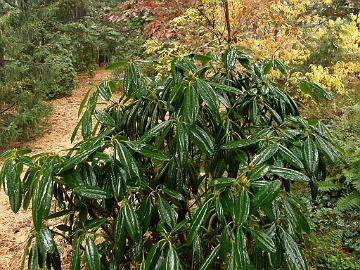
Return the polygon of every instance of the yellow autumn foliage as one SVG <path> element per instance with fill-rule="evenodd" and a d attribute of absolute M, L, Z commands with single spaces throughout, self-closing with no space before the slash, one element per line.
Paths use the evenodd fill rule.
<path fill-rule="evenodd" d="M 229 12 L 229 18 L 231 33 L 227 32 L 224 10 L 221 0 L 203 0 L 193 7 L 188 9 L 183 15 L 172 20 L 168 27 L 174 31 L 182 33 L 175 38 L 168 40 L 149 40 L 146 45 L 146 52 L 150 55 L 155 55 L 160 61 L 157 71 L 161 73 L 170 67 L 170 59 L 175 55 L 184 55 L 190 52 L 203 52 L 221 50 L 228 42 L 258 58 L 281 58 L 292 70 L 289 75 L 290 82 L 297 83 L 291 78 L 305 77 L 322 85 L 333 92 L 339 94 L 346 94 L 348 90 L 346 86 L 347 82 L 359 78 L 360 70 L 360 49 L 359 45 L 360 35 L 359 26 L 360 20 L 359 15 L 353 14 L 346 18 L 332 20 L 316 14 L 316 6 L 326 6 L 332 4 L 332 0 L 290 0 L 286 1 L 276 0 L 228 0 Z M 273 72 L 272 77 L 280 77 L 279 73 Z M 288 84 L 289 89 L 294 85 Z M 226 40 L 230 36 L 231 40 Z"/>

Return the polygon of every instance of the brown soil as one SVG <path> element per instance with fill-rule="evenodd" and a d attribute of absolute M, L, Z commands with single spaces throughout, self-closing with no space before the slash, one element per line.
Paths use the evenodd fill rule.
<path fill-rule="evenodd" d="M 43 134 L 28 142 L 24 143 L 16 143 L 13 147 L 29 148 L 33 149 L 34 154 L 42 152 L 60 153 L 63 150 L 71 147 L 70 138 L 72 132 L 78 121 L 77 115 L 79 106 L 84 96 L 89 89 L 93 89 L 103 80 L 110 77 L 110 73 L 105 70 L 98 70 L 93 78 L 86 75 L 82 75 L 78 77 L 79 85 L 70 96 L 48 102 L 53 107 L 53 111 L 48 121 Z M 24 245 L 28 235 L 32 228 L 31 210 L 25 211 L 20 211 L 15 215 L 10 209 L 7 197 L 1 189 L 0 194 L 0 270 L 11 270 L 19 269 L 23 252 Z M 62 249 L 58 251 L 68 253 Z M 63 254 L 66 258 L 68 254 Z M 65 270 L 68 265 L 64 265 Z M 79 138 L 74 139 L 79 141 Z"/>

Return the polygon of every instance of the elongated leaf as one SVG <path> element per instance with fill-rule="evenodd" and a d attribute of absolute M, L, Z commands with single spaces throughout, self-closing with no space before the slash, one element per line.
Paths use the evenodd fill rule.
<path fill-rule="evenodd" d="M 275 198 L 279 192 L 280 191 L 281 183 L 278 179 L 269 183 L 264 187 L 259 190 L 254 196 L 251 203 L 251 208 L 254 212 L 255 211 L 261 206 L 270 204 Z"/>
<path fill-rule="evenodd" d="M 263 63 L 263 72 L 265 75 L 269 73 L 270 73 L 271 70 L 274 64 L 274 63 L 273 59 L 266 59 Z"/>
<path fill-rule="evenodd" d="M 187 240 L 187 243 L 192 243 L 197 233 L 205 219 L 206 216 L 208 212 L 208 209 L 210 205 L 211 201 L 209 200 L 205 203 L 204 203 L 202 207 L 198 209 L 197 210 L 190 225 L 189 232 Z"/>
<path fill-rule="evenodd" d="M 214 152 L 214 146 L 212 141 L 208 134 L 200 127 L 198 126 L 194 126 L 189 129 L 189 133 L 191 138 L 196 145 L 201 151 L 205 153 L 209 156 L 213 156 Z"/>
<path fill-rule="evenodd" d="M 222 84 L 211 82 L 208 83 L 214 88 L 219 90 L 223 92 L 227 92 L 235 94 L 241 94 L 243 91 L 240 89 L 230 86 L 226 85 L 227 84 Z"/>
<path fill-rule="evenodd" d="M 236 149 L 239 148 L 248 146 L 256 143 L 261 139 L 241 139 L 239 140 L 231 141 L 221 146 L 221 149 L 228 150 Z"/>
<path fill-rule="evenodd" d="M 114 161 L 111 162 L 111 167 L 110 176 L 112 189 L 114 196 L 117 201 L 120 201 L 124 195 L 124 188 L 125 190 L 124 184 L 123 177 L 120 171 L 120 170 Z"/>
<path fill-rule="evenodd" d="M 180 260 L 176 251 L 173 247 L 170 247 L 168 250 L 168 252 L 165 265 L 165 270 L 178 270 L 182 269 L 182 267 L 180 261 Z"/>
<path fill-rule="evenodd" d="M 53 186 L 52 173 L 53 169 L 51 164 L 47 164 L 48 168 L 45 170 L 44 174 L 40 180 L 36 184 L 32 200 L 32 215 L 34 226 L 37 231 L 41 229 L 42 221 L 43 219 L 48 217 L 50 209 L 53 192 Z"/>
<path fill-rule="evenodd" d="M 260 165 L 253 167 L 251 171 L 249 172 L 247 176 L 250 181 L 255 181 L 259 179 L 264 177 L 268 172 L 270 168 L 269 167 L 267 164 L 264 164 Z"/>
<path fill-rule="evenodd" d="M 218 178 L 211 180 L 211 182 L 209 184 L 210 187 L 214 187 L 219 189 L 228 187 L 235 183 L 237 180 L 234 178 Z"/>
<path fill-rule="evenodd" d="M 163 192 L 170 197 L 176 200 L 180 201 L 184 201 L 185 199 L 185 197 L 179 192 L 174 190 L 168 189 L 164 188 L 166 189 L 162 189 L 162 193 Z"/>
<path fill-rule="evenodd" d="M 157 136 L 163 131 L 170 127 L 170 126 L 172 122 L 170 121 L 163 121 L 152 128 L 145 132 L 139 140 L 141 142 L 145 143 L 152 139 L 153 138 Z"/>
<path fill-rule="evenodd" d="M 308 80 L 301 80 L 299 83 L 300 88 L 304 93 L 308 93 L 311 92 L 311 93 L 314 97 L 314 94 L 319 97 L 323 98 L 327 100 L 331 100 L 331 97 L 322 87 L 315 83 L 307 81 Z"/>
<path fill-rule="evenodd" d="M 290 198 L 288 198 L 288 199 L 284 201 L 284 207 L 288 216 L 288 219 L 296 231 L 300 232 L 303 231 L 307 233 L 311 232 L 310 231 L 310 227 L 305 217 L 295 202 L 295 201 Z"/>
<path fill-rule="evenodd" d="M 95 115 L 96 117 L 102 125 L 103 125 L 114 127 L 115 125 L 115 120 L 107 113 L 103 111 L 95 109 Z"/>
<path fill-rule="evenodd" d="M 243 189 L 237 198 L 235 198 L 233 210 L 233 213 L 235 224 L 239 227 L 246 223 L 250 210 L 250 198 L 248 194 L 247 190 Z"/>
<path fill-rule="evenodd" d="M 217 96 L 215 92 L 209 84 L 205 81 L 200 79 L 196 79 L 196 88 L 198 92 L 204 101 L 209 107 L 212 111 L 218 111 L 219 109 L 219 102 Z"/>
<path fill-rule="evenodd" d="M 133 150 L 137 152 L 146 157 L 162 161 L 168 161 L 169 159 L 169 157 L 164 153 L 155 147 L 151 145 L 140 143 L 130 142 L 126 142 L 127 145 Z"/>
<path fill-rule="evenodd" d="M 310 180 L 307 176 L 300 172 L 287 168 L 272 166 L 270 170 L 271 172 L 272 173 L 278 176 L 291 181 L 296 181 L 309 182 Z"/>
<path fill-rule="evenodd" d="M 122 209 L 122 215 L 124 215 L 126 230 L 131 239 L 135 241 L 135 243 L 140 243 L 141 241 L 142 232 L 137 215 L 136 214 L 131 205 L 130 205 L 127 201 Z"/>
<path fill-rule="evenodd" d="M 184 119 L 187 123 L 192 124 L 196 121 L 198 115 L 199 109 L 199 103 L 197 91 L 190 83 L 189 87 L 185 89 L 184 102 L 183 100 L 182 109 L 182 114 L 184 118 Z"/>
<path fill-rule="evenodd" d="M 285 251 L 286 256 L 290 267 L 290 269 L 299 270 L 307 270 L 308 268 L 305 259 L 298 246 L 298 245 L 291 236 L 285 230 L 281 229 L 281 233 L 282 245 Z"/>
<path fill-rule="evenodd" d="M 81 252 L 80 245 L 81 247 L 82 237 L 76 237 L 72 244 L 72 253 L 71 266 L 71 270 L 80 270 Z"/>
<path fill-rule="evenodd" d="M 254 166 L 255 165 L 259 165 L 261 164 L 270 158 L 275 155 L 279 148 L 279 145 L 275 143 L 274 143 L 264 149 L 259 153 L 256 155 L 253 161 Z"/>
<path fill-rule="evenodd" d="M 89 158 L 89 156 L 99 149 L 100 145 L 101 144 L 96 143 L 94 144 L 89 145 L 89 147 L 81 151 L 80 151 L 72 157 L 67 160 L 63 163 L 61 167 L 57 172 L 57 174 L 60 174 L 66 171 L 75 167 L 75 166 Z"/>
<path fill-rule="evenodd" d="M 96 186 L 83 185 L 74 188 L 73 191 L 76 194 L 83 197 L 93 199 L 105 199 L 112 198 L 112 194 L 108 191 Z"/>
<path fill-rule="evenodd" d="M 266 233 L 262 231 L 259 231 L 251 230 L 251 233 L 256 245 L 264 251 L 271 253 L 276 252 L 276 246 L 272 238 Z"/>
<path fill-rule="evenodd" d="M 328 159 L 333 163 L 335 163 L 337 158 L 339 154 L 338 152 L 331 143 L 327 142 L 326 140 L 319 136 L 316 136 L 315 140 L 321 152 L 325 154 Z"/>
<path fill-rule="evenodd" d="M 285 65 L 284 64 L 280 59 L 274 59 L 275 64 L 277 68 L 282 74 L 286 76 L 288 73 L 288 72 Z"/>
<path fill-rule="evenodd" d="M 95 243 L 91 238 L 87 238 L 86 241 L 85 258 L 85 262 L 88 270 L 101 270 L 100 254 Z"/>
<path fill-rule="evenodd" d="M 235 236 L 235 240 L 233 245 L 233 249 L 234 259 L 237 267 L 233 269 L 249 269 L 250 267 L 250 261 L 249 256 L 247 251 L 246 240 L 247 242 L 246 237 L 242 230 L 243 229 L 238 228 L 236 233 Z"/>
<path fill-rule="evenodd" d="M 28 270 L 35 270 L 39 269 L 38 254 L 38 250 L 36 244 L 33 244 L 31 249 L 30 252 L 28 260 Z"/>
<path fill-rule="evenodd" d="M 314 175 L 318 168 L 319 163 L 319 159 L 318 152 L 316 145 L 314 142 L 314 141 L 309 138 L 307 138 L 304 143 L 302 150 L 304 162 L 305 167 L 309 174 Z"/>
<path fill-rule="evenodd" d="M 159 197 L 158 205 L 158 209 L 159 215 L 162 221 L 168 225 L 171 229 L 175 226 L 176 222 L 176 217 L 174 211 L 168 202 L 167 202 L 161 197 Z"/>
<path fill-rule="evenodd" d="M 200 270 L 208 270 L 212 269 L 213 266 L 215 262 L 220 251 L 220 245 L 217 245 L 216 247 L 212 249 L 212 250 L 204 262 L 199 269 Z"/>
<path fill-rule="evenodd" d="M 126 233 L 125 216 L 124 216 L 122 211 L 119 211 L 115 221 L 114 232 L 114 240 L 116 249 L 119 253 L 121 257 L 123 255 L 125 251 L 126 237 Z"/>
<path fill-rule="evenodd" d="M 119 161 L 122 168 L 127 172 L 130 177 L 135 177 L 140 178 L 140 173 L 137 165 L 135 160 L 128 149 L 121 143 L 117 142 L 115 148 L 115 159 Z"/>
<path fill-rule="evenodd" d="M 287 162 L 295 167 L 299 169 L 303 169 L 304 167 L 303 163 L 302 162 L 299 157 L 290 150 L 284 146 L 283 145 L 279 145 L 279 149 L 282 155 Z"/>
<path fill-rule="evenodd" d="M 18 163 L 14 160 L 9 160 L 5 162 L 3 170 L 4 184 L 4 188 L 7 193 L 9 197 L 10 206 L 13 212 L 15 213 L 19 210 L 21 206 L 22 196 L 22 187 L 20 177 L 21 172 L 22 174 L 22 163 Z"/>
<path fill-rule="evenodd" d="M 178 124 L 177 126 L 175 138 L 176 138 L 176 154 L 177 160 L 180 165 L 181 166 L 185 166 L 187 161 L 188 151 L 189 146 L 188 131 L 185 126 L 184 124 Z"/>
<path fill-rule="evenodd" d="M 55 253 L 56 248 L 55 243 L 53 239 L 52 235 L 50 231 L 47 227 L 42 227 L 36 234 L 36 239 L 37 245 L 41 253 L 41 254 L 52 253 L 52 254 Z"/>
<path fill-rule="evenodd" d="M 156 261 L 155 261 L 159 255 L 159 242 L 157 242 L 157 243 L 153 245 L 147 255 L 145 263 L 144 270 L 152 270 Z"/>

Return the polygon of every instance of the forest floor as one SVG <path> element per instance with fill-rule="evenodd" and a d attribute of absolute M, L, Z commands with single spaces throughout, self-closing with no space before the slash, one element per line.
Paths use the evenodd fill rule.
<path fill-rule="evenodd" d="M 103 69 L 99 69 L 92 78 L 86 75 L 79 75 L 78 80 L 78 86 L 73 92 L 71 96 L 49 101 L 49 105 L 51 105 L 53 109 L 52 113 L 47 122 L 42 134 L 27 142 L 23 142 L 15 143 L 12 147 L 33 149 L 33 154 L 44 152 L 55 153 L 61 154 L 61 151 L 71 147 L 70 139 L 72 132 L 78 121 L 78 108 L 83 98 L 89 89 L 94 89 L 103 80 L 111 76 L 110 72 Z M 10 209 L 8 198 L 1 189 L 0 197 L 0 270 L 15 270 L 20 268 L 24 246 L 32 226 L 31 209 L 25 211 L 21 210 L 15 215 Z M 66 261 L 63 270 L 68 268 Z M 75 140 L 79 140 L 79 136 Z"/>

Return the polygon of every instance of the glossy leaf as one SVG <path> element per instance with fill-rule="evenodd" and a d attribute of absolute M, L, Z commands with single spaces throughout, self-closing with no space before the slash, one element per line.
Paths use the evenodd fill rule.
<path fill-rule="evenodd" d="M 220 250 L 220 245 L 217 245 L 216 247 L 212 249 L 212 250 L 204 262 L 199 269 L 200 270 L 208 270 L 212 269 L 213 266 L 216 260 Z"/>
<path fill-rule="evenodd" d="M 263 163 L 267 160 L 275 155 L 279 148 L 279 145 L 274 143 L 270 145 L 264 149 L 259 153 L 256 155 L 253 161 L 253 163 L 255 166 Z"/>
<path fill-rule="evenodd" d="M 85 259 L 85 263 L 87 267 L 87 269 L 92 270 L 101 270 L 101 268 L 100 255 L 97 247 L 95 243 L 91 238 L 87 238 L 86 240 Z"/>
<path fill-rule="evenodd" d="M 168 250 L 168 252 L 165 265 L 165 270 L 178 270 L 183 269 L 181 265 L 181 264 L 180 260 L 176 251 L 173 247 L 170 247 Z"/>
<path fill-rule="evenodd" d="M 209 107 L 212 111 L 218 111 L 219 105 L 219 101 L 215 92 L 209 84 L 205 81 L 200 79 L 196 79 L 196 88 L 198 92 L 204 101 Z"/>
<path fill-rule="evenodd" d="M 250 209 L 250 198 L 248 193 L 247 190 L 243 189 L 237 198 L 235 198 L 233 209 L 233 213 L 235 224 L 239 227 L 245 224 L 249 215 Z"/>
<path fill-rule="evenodd" d="M 272 238 L 266 233 L 262 231 L 259 231 L 251 230 L 251 234 L 254 240 L 255 240 L 255 244 L 264 251 L 269 252 L 271 253 L 276 252 L 276 247 L 274 242 Z"/>
<path fill-rule="evenodd" d="M 190 83 L 189 85 L 185 90 L 184 100 L 182 106 L 182 114 L 184 118 L 184 119 L 188 124 L 192 124 L 196 121 L 199 111 L 199 103 L 197 91 Z"/>
<path fill-rule="evenodd" d="M 187 240 L 187 243 L 192 243 L 201 226 L 204 221 L 206 216 L 208 213 L 208 209 L 210 205 L 211 201 L 208 201 L 201 206 L 203 207 L 198 208 L 196 212 L 193 217 L 193 219 L 190 225 L 189 232 Z"/>
<path fill-rule="evenodd" d="M 161 197 L 159 197 L 158 205 L 158 209 L 159 215 L 163 222 L 165 222 L 171 229 L 175 226 L 176 222 L 176 217 L 174 211 L 168 202 L 167 202 Z"/>
<path fill-rule="evenodd" d="M 308 182 L 310 181 L 309 177 L 302 173 L 298 171 L 286 168 L 272 166 L 270 170 L 271 172 L 272 173 L 278 176 L 291 181 L 297 181 Z"/>
<path fill-rule="evenodd" d="M 286 256 L 290 267 L 290 269 L 299 270 L 307 270 L 308 268 L 303 255 L 300 250 L 297 244 L 294 240 L 291 235 L 289 235 L 286 231 L 282 229 L 281 232 L 282 245 L 285 251 Z"/>
<path fill-rule="evenodd" d="M 214 152 L 214 146 L 212 141 L 210 137 L 201 127 L 197 126 L 192 126 L 194 127 L 190 127 L 189 132 L 191 138 L 195 144 L 201 151 L 205 153 L 209 156 L 213 156 Z"/>
<path fill-rule="evenodd" d="M 99 187 L 93 186 L 84 185 L 73 188 L 73 192 L 76 194 L 83 197 L 93 199 L 105 199 L 112 198 L 112 194 L 110 192 L 103 189 Z"/>
<path fill-rule="evenodd" d="M 251 208 L 252 210 L 256 210 L 260 207 L 264 205 L 267 205 L 273 201 L 279 192 L 281 186 L 281 182 L 277 180 L 276 180 L 269 183 L 264 187 L 262 188 L 256 193 L 252 199 L 251 204 Z"/>
<path fill-rule="evenodd" d="M 127 201 L 122 209 L 122 215 L 124 215 L 126 230 L 131 239 L 135 241 L 136 242 L 140 242 L 141 240 L 142 232 L 137 215 L 136 214 L 131 205 L 130 205 Z"/>
<path fill-rule="evenodd" d="M 308 138 L 307 138 L 304 143 L 302 150 L 304 162 L 305 167 L 308 172 L 312 175 L 314 175 L 318 168 L 319 163 L 319 159 L 318 152 L 316 145 L 312 139 Z"/>

